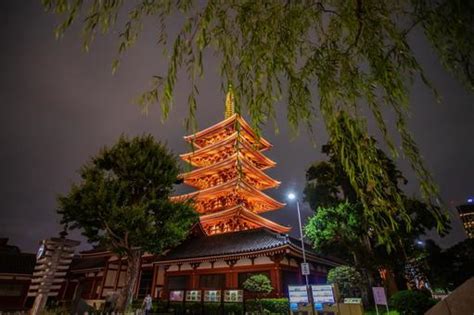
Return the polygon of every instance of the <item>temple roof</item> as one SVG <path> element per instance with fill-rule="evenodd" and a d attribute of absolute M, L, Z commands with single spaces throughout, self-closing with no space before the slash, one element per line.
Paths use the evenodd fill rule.
<path fill-rule="evenodd" d="M 72 273 L 73 272 L 85 270 L 100 269 L 105 268 L 106 265 L 111 255 L 109 251 L 107 256 L 103 256 L 83 257 L 75 257 L 71 263 L 70 269 Z"/>
<path fill-rule="evenodd" d="M 192 165 L 198 167 L 204 167 L 221 161 L 238 152 L 243 156 L 253 162 L 254 165 L 261 169 L 265 169 L 276 165 L 276 163 L 264 155 L 259 151 L 252 148 L 251 144 L 237 132 L 233 132 L 230 136 L 210 145 L 191 152 L 179 155 L 181 158 Z"/>
<path fill-rule="evenodd" d="M 169 260 L 210 256 L 229 255 L 253 252 L 277 248 L 288 244 L 288 238 L 284 235 L 272 232 L 266 229 L 253 229 L 251 230 L 241 231 L 188 239 L 165 255 L 162 260 Z"/>
<path fill-rule="evenodd" d="M 201 224 L 205 230 L 206 225 L 215 225 L 216 222 L 225 222 L 229 219 L 236 219 L 241 220 L 254 228 L 260 228 L 265 227 L 269 228 L 273 231 L 280 233 L 288 233 L 291 227 L 284 226 L 260 216 L 240 205 L 239 205 L 232 208 L 222 211 L 201 216 L 200 219 Z"/>
<path fill-rule="evenodd" d="M 262 190 L 279 186 L 280 182 L 272 178 L 261 170 L 256 167 L 239 153 L 236 153 L 227 159 L 203 168 L 196 169 L 190 172 L 181 174 L 180 177 L 184 179 L 184 183 L 190 186 L 200 189 L 205 189 L 225 181 L 231 180 L 237 177 L 244 178 L 247 182 L 251 182 L 257 189 Z"/>
<path fill-rule="evenodd" d="M 247 204 L 246 207 L 256 213 L 260 213 L 281 208 L 285 205 L 272 198 L 254 187 L 250 185 L 240 178 L 236 178 L 232 180 L 203 190 L 199 190 L 188 194 L 170 197 L 172 201 L 182 201 L 190 199 L 194 199 L 196 211 L 200 213 L 208 213 L 235 206 L 235 203 L 242 204 Z M 225 200 L 221 200 L 221 197 L 228 197 L 229 204 L 225 204 Z M 212 203 L 215 201 L 217 205 L 205 203 Z"/>
<path fill-rule="evenodd" d="M 211 235 L 209 236 L 190 238 L 171 250 L 156 263 L 164 264 L 176 261 L 211 261 L 216 259 L 235 258 L 244 256 L 253 257 L 259 256 L 263 252 L 273 251 L 284 253 L 292 253 L 297 256 L 301 254 L 301 249 L 292 238 L 285 234 L 281 234 L 273 232 L 265 228 L 261 228 L 243 231 Z M 306 251 L 308 261 L 313 262 L 317 262 L 333 266 L 339 265 L 341 262 L 335 259 L 323 256 L 308 248 Z"/>
<path fill-rule="evenodd" d="M 36 255 L 27 253 L 2 253 L 0 256 L 0 274 L 20 274 L 31 275 L 34 270 L 36 262 Z"/>
<path fill-rule="evenodd" d="M 257 136 L 250 125 L 238 114 L 233 114 L 233 115 L 218 123 L 194 134 L 183 137 L 185 140 L 191 143 L 198 148 L 203 148 L 224 138 L 235 132 L 239 131 L 251 144 L 256 146 L 260 150 L 266 150 L 272 146 L 268 141 L 261 137 Z"/>

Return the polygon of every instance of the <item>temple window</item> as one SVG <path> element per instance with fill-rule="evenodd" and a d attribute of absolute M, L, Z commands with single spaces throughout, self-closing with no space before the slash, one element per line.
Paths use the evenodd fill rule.
<path fill-rule="evenodd" d="M 225 285 L 225 274 L 207 274 L 205 275 L 201 275 L 199 278 L 199 284 L 200 288 L 207 289 L 224 289 Z"/>

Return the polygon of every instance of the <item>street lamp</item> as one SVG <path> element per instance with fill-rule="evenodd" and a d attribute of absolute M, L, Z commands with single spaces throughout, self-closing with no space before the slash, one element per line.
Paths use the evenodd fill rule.
<path fill-rule="evenodd" d="M 305 245 L 303 235 L 301 216 L 299 204 L 299 200 L 297 198 L 296 194 L 292 192 L 288 193 L 287 198 L 291 201 L 295 200 L 296 202 L 296 207 L 297 211 L 299 228 L 301 245 L 303 257 L 303 262 L 306 266 L 307 263 L 306 258 Z M 314 306 L 313 302 L 312 293 L 309 284 L 308 274 L 306 273 L 304 274 L 305 278 L 308 299 L 311 306 L 311 310 L 313 315 L 315 314 Z M 303 268 L 301 268 L 301 272 L 303 273 Z"/>

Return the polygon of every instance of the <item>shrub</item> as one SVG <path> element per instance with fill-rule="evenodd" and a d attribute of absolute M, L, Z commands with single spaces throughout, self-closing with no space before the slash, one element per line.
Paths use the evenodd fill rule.
<path fill-rule="evenodd" d="M 224 303 L 224 314 L 242 315 L 243 313 L 243 304 L 241 303 Z"/>
<path fill-rule="evenodd" d="M 205 302 L 204 305 L 204 314 L 213 315 L 217 315 L 222 313 L 220 311 L 221 303 L 213 303 Z"/>
<path fill-rule="evenodd" d="M 417 290 L 403 290 L 405 291 L 400 291 L 395 294 L 390 298 L 389 305 L 396 310 L 402 315 L 418 315 L 423 314 L 437 302 L 425 293 Z"/>
<path fill-rule="evenodd" d="M 330 270 L 328 274 L 328 283 L 332 283 L 337 284 L 339 290 L 342 298 L 351 297 L 360 297 L 361 295 L 362 288 L 364 284 L 364 280 L 360 273 L 353 267 L 347 266 L 339 266 Z"/>
<path fill-rule="evenodd" d="M 246 311 L 251 312 L 260 312 L 260 304 L 266 313 L 275 314 L 285 314 L 285 315 L 289 313 L 288 299 L 284 298 L 269 298 L 267 299 L 262 299 L 258 301 L 250 300 L 246 300 Z"/>

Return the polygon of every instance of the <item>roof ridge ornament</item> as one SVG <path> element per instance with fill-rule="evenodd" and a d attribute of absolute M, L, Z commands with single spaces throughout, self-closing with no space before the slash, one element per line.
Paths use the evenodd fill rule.
<path fill-rule="evenodd" d="M 225 108 L 225 117 L 226 119 L 234 115 L 235 113 L 235 100 L 233 88 L 231 83 L 229 83 L 226 95 Z"/>

